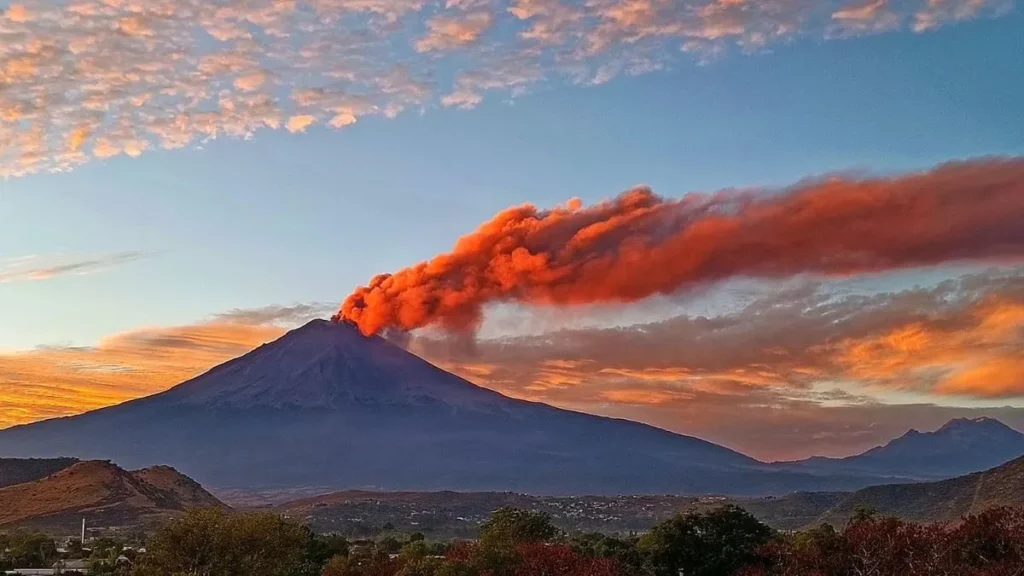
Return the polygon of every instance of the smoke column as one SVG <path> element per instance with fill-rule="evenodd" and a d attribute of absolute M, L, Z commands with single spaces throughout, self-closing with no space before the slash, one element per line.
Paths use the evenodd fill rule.
<path fill-rule="evenodd" d="M 798 185 L 782 192 L 728 191 L 666 199 L 643 187 L 631 190 L 614 199 L 585 208 L 578 199 L 548 211 L 527 204 L 505 210 L 456 243 L 453 251 L 391 274 L 379 275 L 347 297 L 334 320 L 353 322 L 367 336 L 386 329 L 409 330 L 434 325 L 449 331 L 473 331 L 481 321 L 483 306 L 490 302 L 509 301 L 558 306 L 593 303 L 628 302 L 736 277 L 782 278 L 798 274 L 843 275 L 967 261 L 1016 261 L 1024 259 L 1024 158 L 976 160 L 943 165 L 926 172 L 887 178 L 832 178 Z"/>

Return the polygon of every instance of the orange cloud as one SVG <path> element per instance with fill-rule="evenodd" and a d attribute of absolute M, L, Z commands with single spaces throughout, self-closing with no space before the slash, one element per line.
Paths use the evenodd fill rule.
<path fill-rule="evenodd" d="M 212 323 L 187 327 L 143 329 L 110 337 L 93 348 L 59 348 L 0 354 L 0 428 L 46 418 L 64 416 L 111 405 L 159 392 L 199 374 L 215 365 L 244 353 L 281 335 L 284 329 L 275 327 Z"/>
<path fill-rule="evenodd" d="M 978 303 L 955 318 L 938 318 L 898 327 L 887 333 L 871 337 L 845 341 L 838 345 L 838 361 L 848 376 L 886 387 L 922 389 L 940 394 L 980 398 L 1008 398 L 1024 396 L 1024 381 L 1021 358 L 1024 353 L 1024 303 L 1003 301 L 1000 297 Z"/>
<path fill-rule="evenodd" d="M 973 397 L 1016 397 L 1024 395 L 1024 360 L 1018 351 L 1015 355 L 998 357 L 979 357 L 975 359 L 976 364 L 962 367 L 938 383 L 937 391 L 941 393 Z"/>
<path fill-rule="evenodd" d="M 1016 405 L 1024 398 L 1019 357 L 1024 357 L 1024 268 L 967 275 L 932 287 L 877 294 L 852 292 L 846 281 L 768 283 L 751 292 L 749 302 L 733 311 L 710 317 L 684 315 L 638 326 L 564 328 L 536 335 L 478 340 L 470 350 L 420 335 L 413 338 L 412 350 L 477 383 L 516 397 L 546 402 L 563 407 L 638 420 L 711 439 L 767 458 L 791 458 L 817 453 L 843 455 L 869 448 L 904 432 L 909 426 L 936 427 L 955 414 L 991 414 L 1024 425 L 1024 409 L 979 410 L 936 406 L 999 398 Z M 918 404 L 888 405 L 887 393 L 904 392 Z M 487 371 L 470 370 L 473 365 L 487 365 Z"/>
<path fill-rule="evenodd" d="M 624 390 L 609 390 L 601 393 L 601 397 L 611 401 L 625 404 L 658 405 L 666 403 L 675 400 L 689 400 L 694 398 L 692 394 L 678 393 L 674 393 L 664 390 L 623 389 Z"/>
<path fill-rule="evenodd" d="M 489 11 L 478 11 L 455 17 L 437 16 L 427 21 L 428 34 L 416 43 L 416 49 L 421 52 L 427 52 L 451 50 L 471 45 L 479 41 L 482 35 L 491 28 L 494 22 L 494 17 Z"/>
<path fill-rule="evenodd" d="M 47 418 L 64 416 L 111 405 L 162 391 L 197 375 L 222 362 L 234 358 L 282 335 L 288 326 L 322 315 L 327 309 L 321 305 L 298 304 L 293 306 L 273 306 L 260 309 L 234 310 L 209 321 L 188 326 L 145 328 L 113 335 L 90 347 L 39 348 L 34 350 L 0 353 L 0 428 Z"/>

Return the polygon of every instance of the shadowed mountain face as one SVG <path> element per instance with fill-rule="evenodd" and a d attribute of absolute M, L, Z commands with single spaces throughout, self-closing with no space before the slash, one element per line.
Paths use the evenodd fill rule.
<path fill-rule="evenodd" d="M 696 492 L 773 493 L 815 484 L 807 475 L 772 471 L 757 461 L 711 443 L 633 422 L 592 416 L 513 399 L 475 385 L 442 370 L 380 338 L 365 338 L 352 326 L 315 321 L 275 341 L 162 394 L 81 415 L 0 431 L 0 455 L 68 455 L 88 459 L 111 459 L 130 469 L 168 463 L 210 487 L 365 487 L 395 489 L 490 489 L 548 493 Z"/>
<path fill-rule="evenodd" d="M 887 479 L 875 474 L 818 472 L 768 465 L 711 443 L 637 423 L 583 414 L 510 398 L 472 384 L 438 368 L 379 337 L 366 338 L 350 325 L 317 321 L 161 394 L 89 413 L 0 431 L 0 456 L 70 456 L 86 459 L 110 459 L 129 469 L 169 463 L 208 486 L 223 488 L 362 488 L 420 490 L 508 490 L 546 494 L 675 493 L 778 494 L 800 489 L 851 490 Z"/>
<path fill-rule="evenodd" d="M 949 478 L 988 469 L 1024 455 L 1024 435 L 997 420 L 989 418 L 965 419 L 953 419 L 936 431 L 923 433 L 913 429 L 888 443 L 858 455 L 840 459 L 814 458 L 780 465 L 785 468 L 825 474 L 853 474 L 898 477 L 916 481 Z"/>
<path fill-rule="evenodd" d="M 73 458 L 31 459 L 0 458 L 0 488 L 41 479 L 73 465 L 78 461 Z"/>

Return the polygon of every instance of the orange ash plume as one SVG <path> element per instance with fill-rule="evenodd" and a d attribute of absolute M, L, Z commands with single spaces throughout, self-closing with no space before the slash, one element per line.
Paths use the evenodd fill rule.
<path fill-rule="evenodd" d="M 888 178 L 832 178 L 800 185 L 777 194 L 760 191 L 723 191 L 665 200 L 644 187 L 629 191 L 612 200 L 584 208 L 578 200 L 548 211 L 528 204 L 507 209 L 458 242 L 452 251 L 392 274 L 380 275 L 348 296 L 334 320 L 353 322 L 367 336 L 386 329 L 409 330 L 434 325 L 453 332 L 474 330 L 480 323 L 484 304 L 499 301 L 561 306 L 578 304 L 628 302 L 739 276 L 777 279 L 802 273 L 844 275 L 961 261 L 1015 261 L 1024 258 L 1024 158 L 967 161 L 943 165 L 927 172 Z"/>

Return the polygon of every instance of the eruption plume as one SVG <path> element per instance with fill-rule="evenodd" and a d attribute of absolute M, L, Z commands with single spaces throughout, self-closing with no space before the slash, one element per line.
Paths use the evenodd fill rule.
<path fill-rule="evenodd" d="M 888 178 L 829 178 L 776 193 L 761 191 L 723 191 L 666 200 L 646 188 L 633 189 L 612 200 L 584 208 L 579 199 L 547 211 L 527 204 L 507 209 L 459 240 L 451 252 L 391 274 L 379 275 L 347 297 L 334 320 L 355 323 L 366 336 L 388 329 L 409 330 L 434 325 L 450 331 L 472 331 L 479 325 L 486 303 L 511 301 L 547 305 L 629 302 L 736 277 L 781 278 L 803 273 L 844 275 L 965 261 L 1012 261 L 1024 259 L 1024 157 L 948 163 L 926 172 Z"/>

